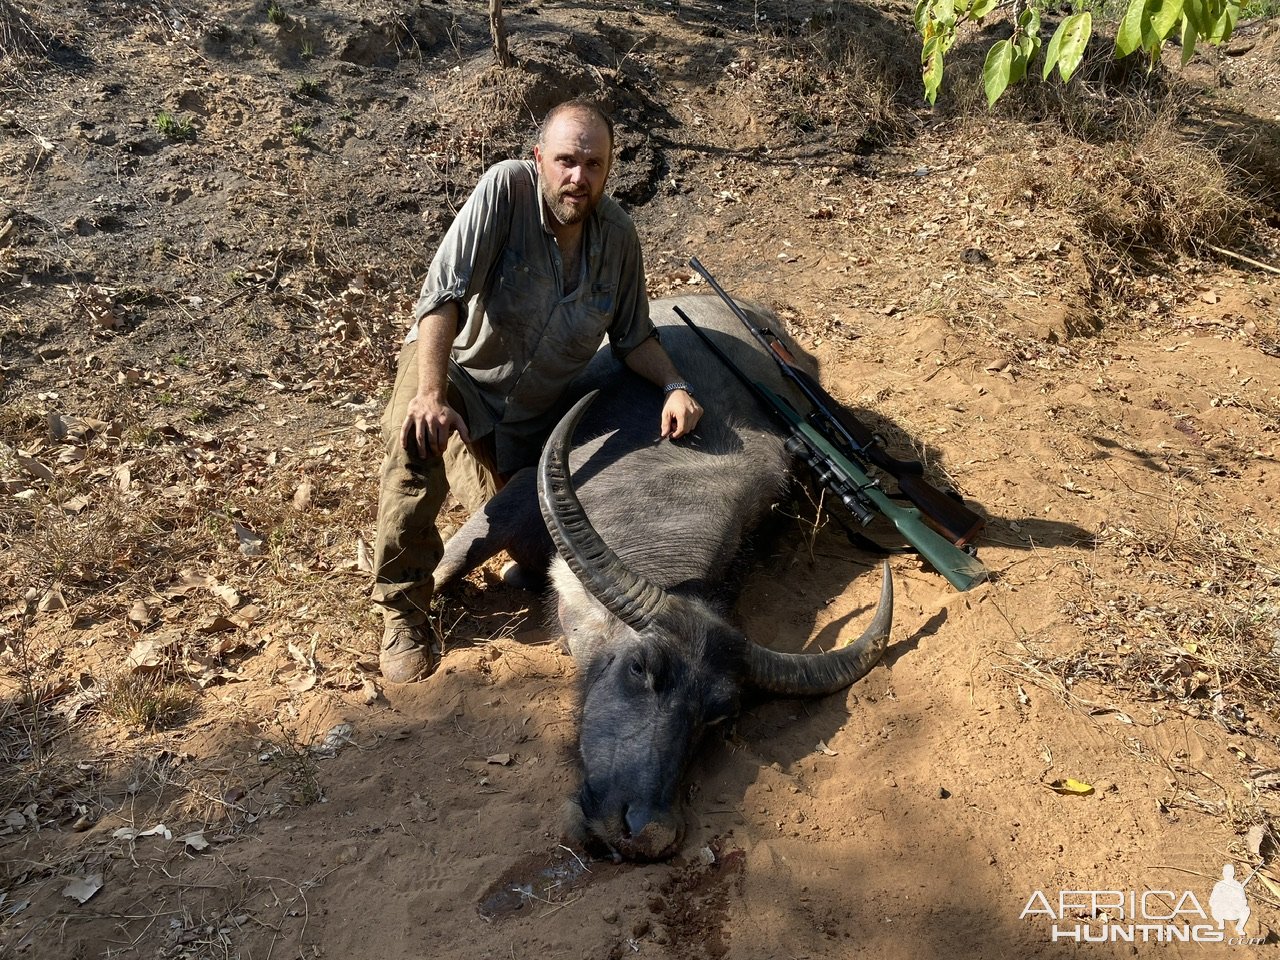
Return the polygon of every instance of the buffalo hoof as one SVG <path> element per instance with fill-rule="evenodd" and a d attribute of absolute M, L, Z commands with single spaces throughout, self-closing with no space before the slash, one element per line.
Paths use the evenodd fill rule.
<path fill-rule="evenodd" d="M 539 575 L 530 572 L 528 568 L 514 561 L 509 561 L 501 568 L 500 575 L 502 582 L 506 585 L 531 592 L 540 593 L 547 588 L 549 581 L 545 573 Z"/>

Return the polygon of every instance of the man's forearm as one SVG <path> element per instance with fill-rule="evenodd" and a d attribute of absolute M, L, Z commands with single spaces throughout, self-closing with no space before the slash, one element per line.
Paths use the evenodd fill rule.
<path fill-rule="evenodd" d="M 670 357 L 656 337 L 651 337 L 625 355 L 624 362 L 631 370 L 660 388 L 666 385 L 683 379 Z"/>
<path fill-rule="evenodd" d="M 448 383 L 448 361 L 453 341 L 457 334 L 458 320 L 458 307 L 455 301 L 448 301 L 420 319 L 418 334 L 418 395 L 430 397 L 442 404 L 446 402 Z"/>

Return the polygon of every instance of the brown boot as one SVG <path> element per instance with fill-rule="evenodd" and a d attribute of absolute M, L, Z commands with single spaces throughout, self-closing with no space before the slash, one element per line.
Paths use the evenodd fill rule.
<path fill-rule="evenodd" d="M 385 681 L 391 683 L 405 683 L 426 679 L 437 668 L 440 657 L 440 649 L 428 624 L 411 625 L 401 621 L 391 621 L 385 627 L 380 655 L 380 670 Z"/>

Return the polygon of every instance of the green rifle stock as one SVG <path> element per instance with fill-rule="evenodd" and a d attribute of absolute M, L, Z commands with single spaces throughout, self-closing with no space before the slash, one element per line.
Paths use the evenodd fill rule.
<path fill-rule="evenodd" d="M 818 480 L 832 492 L 862 524 L 871 522 L 873 509 L 884 515 L 927 562 L 958 590 L 965 591 L 990 578 L 989 572 L 979 560 L 941 535 L 927 523 L 920 510 L 895 503 L 866 473 L 854 459 L 847 456 L 784 399 L 746 375 L 678 306 L 673 310 L 705 345 L 787 429 L 789 450 L 812 467 Z"/>
<path fill-rule="evenodd" d="M 927 523 L 920 510 L 896 503 L 852 460 L 844 456 L 825 436 L 802 417 L 783 399 L 758 382 L 757 387 L 770 405 L 788 422 L 793 436 L 798 435 L 806 446 L 820 457 L 824 467 L 834 473 L 838 490 L 853 491 L 855 497 L 868 499 L 880 513 L 885 516 L 926 561 L 959 591 L 966 591 L 989 578 L 989 572 L 979 560 L 941 535 Z"/>
<path fill-rule="evenodd" d="M 691 267 L 701 275 L 773 358 L 786 378 L 796 385 L 810 403 L 823 433 L 850 456 L 862 459 L 893 477 L 902 493 L 919 508 L 926 520 L 958 547 L 971 543 L 985 526 L 985 520 L 965 506 L 963 502 L 934 487 L 923 478 L 923 463 L 899 460 L 887 453 L 880 437 L 860 422 L 829 395 L 815 379 L 798 366 L 787 347 L 769 327 L 758 326 L 724 290 L 706 268 L 695 257 L 690 260 Z"/>

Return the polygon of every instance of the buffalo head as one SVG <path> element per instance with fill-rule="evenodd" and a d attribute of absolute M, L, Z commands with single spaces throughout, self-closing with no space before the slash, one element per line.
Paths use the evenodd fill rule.
<path fill-rule="evenodd" d="M 582 675 L 580 747 L 583 783 L 570 811 L 569 834 L 618 858 L 659 859 L 674 854 L 684 834 L 680 795 L 686 768 L 706 729 L 736 714 L 742 692 L 749 688 L 784 696 L 816 696 L 835 692 L 856 682 L 878 662 L 886 646 L 892 618 L 892 579 L 886 563 L 879 606 L 869 626 L 855 642 L 824 654 L 783 654 L 758 645 L 722 617 L 696 588 L 667 589 L 631 570 L 595 528 L 580 502 L 570 477 L 569 450 L 574 429 L 596 394 L 587 395 L 562 419 L 545 446 L 538 474 L 539 501 L 544 519 L 566 567 L 554 570 L 561 622 Z M 698 516 L 672 516 L 686 535 L 698 535 Z M 725 510 L 725 505 L 706 501 L 704 511 Z M 652 479 L 642 475 L 630 478 L 639 485 Z"/>

